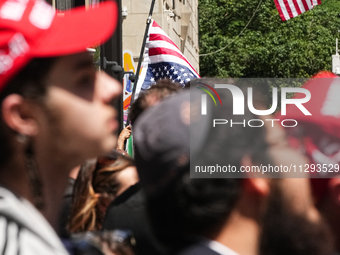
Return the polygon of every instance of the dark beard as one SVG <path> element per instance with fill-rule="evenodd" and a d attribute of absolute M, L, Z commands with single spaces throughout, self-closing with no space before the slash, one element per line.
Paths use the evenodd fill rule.
<path fill-rule="evenodd" d="M 323 221 L 317 222 L 311 222 L 303 215 L 292 212 L 289 201 L 285 201 L 284 197 L 279 187 L 273 187 L 273 192 L 270 196 L 269 200 L 268 209 L 263 220 L 263 229 L 260 247 L 260 255 L 329 255 L 335 252 L 334 251 L 333 240 L 328 227 Z"/>

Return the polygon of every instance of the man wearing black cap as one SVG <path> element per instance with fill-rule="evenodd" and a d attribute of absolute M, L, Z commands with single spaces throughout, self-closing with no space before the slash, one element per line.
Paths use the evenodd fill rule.
<path fill-rule="evenodd" d="M 208 162 L 212 164 L 227 162 L 239 169 L 243 166 L 250 166 L 290 164 L 306 164 L 305 158 L 287 145 L 284 134 L 279 126 L 252 129 L 241 125 L 227 129 L 221 126 L 212 130 L 210 125 L 202 125 L 197 122 L 200 112 L 193 104 L 195 97 L 187 92 L 166 100 L 157 107 L 145 112 L 137 121 L 134 132 L 135 158 L 141 184 L 146 194 L 149 214 L 156 236 L 176 254 L 226 254 L 230 255 L 269 254 L 329 254 L 333 248 L 328 232 L 312 202 L 308 180 L 304 178 L 296 179 L 240 178 L 254 176 L 250 175 L 225 178 L 190 178 L 190 164 L 199 165 Z M 232 100 L 228 94 L 222 97 L 223 105 L 217 113 L 223 113 L 226 119 L 234 118 L 235 122 L 241 123 L 241 119 L 260 119 L 247 110 L 244 116 L 232 116 Z M 212 86 L 216 83 L 225 83 L 225 81 L 209 80 L 200 80 Z"/>
<path fill-rule="evenodd" d="M 116 111 L 110 104 L 121 92 L 121 85 L 103 72 L 97 72 L 93 65 L 92 56 L 86 51 L 87 47 L 102 43 L 110 37 L 117 23 L 117 5 L 113 2 L 106 2 L 88 11 L 84 8 L 56 14 L 53 8 L 42 0 L 1 0 L 0 5 L 0 98 L 1 105 L 0 118 L 0 237 L 0 249 L 5 254 L 67 254 L 53 229 L 57 229 L 59 210 L 70 170 L 86 159 L 109 152 L 116 145 L 117 137 L 114 133 L 117 129 Z"/>

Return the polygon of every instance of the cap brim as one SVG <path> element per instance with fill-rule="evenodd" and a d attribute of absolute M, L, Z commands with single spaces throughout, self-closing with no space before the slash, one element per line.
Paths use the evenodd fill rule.
<path fill-rule="evenodd" d="M 31 50 L 34 57 L 49 57 L 72 54 L 85 51 L 87 47 L 99 45 L 105 42 L 113 33 L 117 25 L 118 17 L 118 11 L 117 4 L 111 0 L 106 2 L 103 2 L 99 5 L 87 10 L 84 7 L 76 8 L 64 13 L 57 14 L 48 30 L 40 39 L 36 45 Z"/>

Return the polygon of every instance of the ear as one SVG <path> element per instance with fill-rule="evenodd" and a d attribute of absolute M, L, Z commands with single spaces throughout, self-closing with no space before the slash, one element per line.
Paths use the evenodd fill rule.
<path fill-rule="evenodd" d="M 256 174 L 250 173 L 244 173 L 248 176 L 243 180 L 245 190 L 248 192 L 256 194 L 263 197 L 267 197 L 269 195 L 270 191 L 270 180 L 267 178 L 256 178 Z M 250 157 L 251 156 L 246 155 L 241 161 L 241 165 L 245 167 L 249 166 L 250 167 L 254 165 Z"/>
<path fill-rule="evenodd" d="M 269 195 L 270 191 L 270 182 L 268 178 L 245 178 L 244 181 L 245 190 L 251 193 L 257 194 L 257 195 L 262 197 L 266 197 Z"/>
<path fill-rule="evenodd" d="M 31 136 L 35 136 L 38 132 L 38 126 L 36 121 L 34 117 L 35 113 L 33 105 L 29 103 L 21 96 L 17 94 L 11 94 L 3 100 L 1 109 L 3 118 L 5 123 L 13 130 L 20 134 Z"/>
<path fill-rule="evenodd" d="M 332 200 L 339 206 L 340 206 L 340 175 L 338 175 L 331 179 L 330 180 L 328 184 L 329 193 Z"/>

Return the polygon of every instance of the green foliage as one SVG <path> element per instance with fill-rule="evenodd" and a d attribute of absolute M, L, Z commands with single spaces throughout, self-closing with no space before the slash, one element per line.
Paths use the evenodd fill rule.
<path fill-rule="evenodd" d="M 309 77 L 321 70 L 331 70 L 331 55 L 335 53 L 335 39 L 340 28 L 340 20 L 337 16 L 340 11 L 340 1 L 324 0 L 322 5 L 317 6 L 313 9 L 285 22 L 281 21 L 273 0 L 263 0 L 259 8 L 251 22 L 243 32 L 241 36 L 231 43 L 240 33 L 252 16 L 260 1 L 248 0 L 199 0 L 200 54 L 210 53 L 219 49 L 230 43 L 228 47 L 222 51 L 212 55 L 200 57 L 200 76 L 229 77 L 261 77 L 284 78 L 304 78 Z"/>
<path fill-rule="evenodd" d="M 96 47 L 95 50 L 96 48 L 96 52 L 94 54 L 94 62 L 98 61 L 100 57 L 100 47 Z"/>
<path fill-rule="evenodd" d="M 322 5 L 324 9 L 331 11 L 336 11 L 340 13 L 340 2 L 337 0 L 322 0 Z"/>

